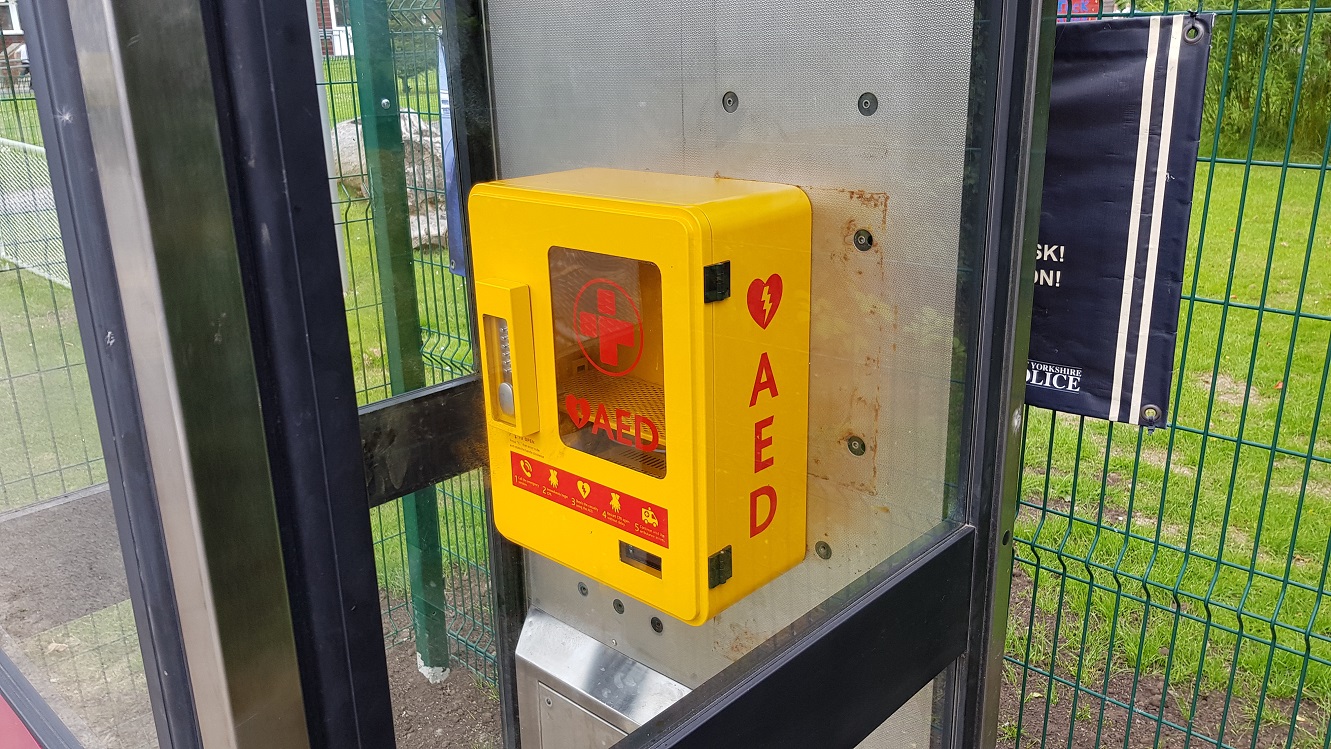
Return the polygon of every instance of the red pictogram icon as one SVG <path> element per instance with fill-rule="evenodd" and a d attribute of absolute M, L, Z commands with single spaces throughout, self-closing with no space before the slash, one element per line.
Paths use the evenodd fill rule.
<path fill-rule="evenodd" d="M 760 327 L 766 329 L 774 317 L 781 301 L 783 286 L 781 276 L 773 273 L 765 282 L 761 279 L 754 279 L 748 288 L 747 301 L 751 316 Z"/>
<path fill-rule="evenodd" d="M 641 314 L 633 299 L 624 288 L 607 279 L 598 278 L 590 281 L 581 288 L 574 301 L 574 318 L 579 347 L 589 363 L 599 371 L 609 376 L 624 376 L 637 366 L 642 354 L 643 338 Z"/>

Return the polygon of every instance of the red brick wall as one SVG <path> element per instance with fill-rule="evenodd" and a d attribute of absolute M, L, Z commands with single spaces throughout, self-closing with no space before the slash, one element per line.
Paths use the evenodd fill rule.
<path fill-rule="evenodd" d="M 0 43 L 0 54 L 6 55 L 8 59 L 0 59 L 0 82 L 11 87 L 20 79 L 25 69 L 22 65 L 22 56 L 16 51 L 9 57 L 9 50 L 14 46 L 25 42 L 24 34 L 18 34 L 4 34 Z"/>
<path fill-rule="evenodd" d="M 332 4 L 333 0 L 316 0 L 316 14 L 319 28 L 324 29 L 333 28 L 333 15 Z"/>
<path fill-rule="evenodd" d="M 320 31 L 333 28 L 334 26 L 333 0 L 315 0 L 315 4 L 316 20 Z M 322 53 L 326 56 L 331 55 L 333 52 L 331 41 L 325 37 L 321 39 L 321 45 Z"/>

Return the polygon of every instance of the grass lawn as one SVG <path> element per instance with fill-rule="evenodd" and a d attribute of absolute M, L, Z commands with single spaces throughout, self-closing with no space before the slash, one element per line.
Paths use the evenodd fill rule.
<path fill-rule="evenodd" d="M 87 745 L 112 749 L 135 749 L 156 745 L 156 734 L 133 612 L 129 599 L 15 642 L 22 657 L 30 666 L 29 675 L 39 674 L 46 678 L 36 680 L 34 686 L 44 698 L 50 701 L 78 738 Z"/>
<path fill-rule="evenodd" d="M 0 98 L 0 138 L 38 145 L 43 143 L 35 100 L 30 93 L 16 98 L 8 97 Z"/>
<path fill-rule="evenodd" d="M 38 276 L 17 269 L 0 261 L 0 513 L 105 481 L 105 469 L 98 440 L 86 370 L 69 290 Z"/>
<path fill-rule="evenodd" d="M 333 124 L 359 116 L 359 106 L 357 80 L 352 57 L 325 57 L 323 67 L 323 86 L 329 102 L 329 117 Z M 407 83 L 398 80 L 399 108 L 426 113 L 440 113 L 440 104 L 438 98 L 438 77 L 436 71 L 428 70 L 410 79 Z"/>
<path fill-rule="evenodd" d="M 1195 709 L 1195 695 L 1224 691 L 1230 682 L 1249 709 L 1262 702 L 1263 720 L 1291 720 L 1289 701 L 1299 696 L 1331 704 L 1331 601 L 1324 601 L 1331 527 L 1331 427 L 1322 404 L 1331 349 L 1331 210 L 1318 214 L 1318 173 L 1292 169 L 1283 180 L 1278 168 L 1217 165 L 1212 179 L 1206 164 L 1199 169 L 1176 360 L 1174 430 L 1147 432 L 1032 409 L 1028 425 L 1021 510 L 1016 531 L 1021 573 L 1034 581 L 1035 616 L 1010 622 L 1008 656 L 1069 676 L 1090 684 L 1133 669 L 1166 679 L 1174 698 Z M 1325 722 L 1305 729 L 1325 732 Z"/>

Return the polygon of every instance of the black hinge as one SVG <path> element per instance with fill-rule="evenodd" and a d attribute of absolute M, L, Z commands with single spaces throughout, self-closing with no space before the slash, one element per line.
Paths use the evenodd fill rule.
<path fill-rule="evenodd" d="M 716 264 L 704 266 L 703 270 L 704 278 L 704 302 L 709 303 L 723 300 L 729 297 L 731 293 L 730 274 L 730 261 L 724 261 Z"/>
<path fill-rule="evenodd" d="M 708 578 L 709 590 L 727 582 L 733 576 L 732 547 L 728 546 L 708 558 Z"/>

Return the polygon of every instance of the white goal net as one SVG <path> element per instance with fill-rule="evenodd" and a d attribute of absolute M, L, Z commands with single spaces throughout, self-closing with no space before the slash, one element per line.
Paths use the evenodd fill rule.
<path fill-rule="evenodd" d="M 0 138 L 0 261 L 34 273 L 64 286 L 69 287 L 69 278 L 53 196 L 45 149 L 21 142 Z"/>

